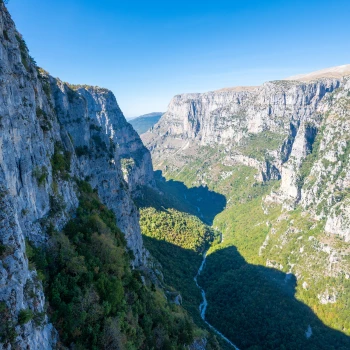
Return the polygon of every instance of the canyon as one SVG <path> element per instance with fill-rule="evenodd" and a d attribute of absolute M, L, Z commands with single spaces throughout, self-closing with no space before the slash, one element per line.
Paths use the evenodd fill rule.
<path fill-rule="evenodd" d="M 350 64 L 253 86 L 225 88 L 217 91 L 176 95 L 171 101 L 166 112 L 149 116 L 139 135 L 125 118 L 112 91 L 97 86 L 73 85 L 52 76 L 36 64 L 2 1 L 0 7 L 0 314 L 0 349 L 104 348 L 109 349 L 255 349 L 347 349 L 350 345 L 349 295 L 350 291 L 350 117 Z"/>

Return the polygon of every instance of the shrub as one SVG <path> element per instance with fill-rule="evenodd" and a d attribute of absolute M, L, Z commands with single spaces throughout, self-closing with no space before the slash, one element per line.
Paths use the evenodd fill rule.
<path fill-rule="evenodd" d="M 102 131 L 102 127 L 98 126 L 94 124 L 91 124 L 89 128 L 91 129 L 89 130 Z"/>
<path fill-rule="evenodd" d="M 69 103 L 74 103 L 75 99 L 78 99 L 79 98 L 79 94 L 78 93 L 67 86 L 67 94 Z"/>
<path fill-rule="evenodd" d="M 51 162 L 53 174 L 55 176 L 59 176 L 68 181 L 70 168 L 71 158 L 71 153 L 67 151 L 63 151 L 61 144 L 57 142 L 54 147 L 54 154 L 52 155 Z"/>
<path fill-rule="evenodd" d="M 37 327 L 42 326 L 45 320 L 45 312 L 38 312 L 34 314 L 33 319 L 35 323 L 35 324 Z"/>
<path fill-rule="evenodd" d="M 45 81 L 42 84 L 42 86 L 43 90 L 46 95 L 49 100 L 51 96 L 51 88 L 49 82 Z"/>
<path fill-rule="evenodd" d="M 0 314 L 6 311 L 7 307 L 5 302 L 1 301 L 3 302 L 0 302 Z"/>
<path fill-rule="evenodd" d="M 50 195 L 49 199 L 50 205 L 50 214 L 49 212 L 50 217 L 52 217 L 56 215 L 58 213 L 62 211 L 65 207 L 62 197 L 58 195 L 54 196 Z"/>
<path fill-rule="evenodd" d="M 191 343 L 193 336 L 193 324 L 185 312 L 176 306 L 170 305 L 159 291 L 149 289 L 142 283 L 140 272 L 131 269 L 124 236 L 115 224 L 116 216 L 101 203 L 96 193 L 86 181 L 76 181 L 81 192 L 80 204 L 75 217 L 69 221 L 61 233 L 53 232 L 45 250 L 32 249 L 35 254 L 31 259 L 45 278 L 46 293 L 52 312 L 52 320 L 59 332 L 61 341 L 78 349 L 97 349 L 110 348 L 112 343 L 119 348 L 125 348 L 126 343 L 130 349 L 151 349 L 158 341 L 162 344 L 169 343 L 169 349 L 183 348 L 183 345 Z M 33 319 L 37 324 L 43 321 L 43 316 L 34 315 Z"/>
<path fill-rule="evenodd" d="M 3 31 L 3 32 L 5 40 L 10 41 L 8 34 L 6 30 Z"/>
<path fill-rule="evenodd" d="M 2 244 L 0 244 L 0 257 L 1 259 L 3 255 L 6 251 L 6 246 Z"/>
<path fill-rule="evenodd" d="M 31 321 L 33 317 L 33 312 L 29 309 L 23 309 L 19 312 L 18 319 L 18 323 L 21 325 L 23 325 Z"/>
<path fill-rule="evenodd" d="M 28 60 L 28 49 L 26 44 L 22 37 L 21 38 L 20 34 L 16 34 L 16 38 L 19 45 L 20 52 L 21 54 L 21 60 L 23 65 L 27 71 L 30 71 L 30 68 Z"/>
<path fill-rule="evenodd" d="M 75 148 L 76 155 L 79 157 L 84 156 L 90 155 L 89 154 L 89 150 L 87 146 L 86 145 L 84 146 L 79 146 Z"/>
<path fill-rule="evenodd" d="M 3 343 L 13 343 L 17 335 L 11 319 L 10 312 L 5 302 L 1 301 L 3 302 L 0 302 L 0 320 L 1 318 L 0 325 L 0 342 Z"/>
<path fill-rule="evenodd" d="M 96 148 L 97 151 L 102 152 L 108 152 L 107 146 L 100 136 L 101 135 L 93 135 L 92 138 L 95 144 Z"/>
<path fill-rule="evenodd" d="M 319 150 L 322 137 L 323 133 L 323 128 L 317 135 L 313 144 L 312 147 L 311 153 L 306 156 L 302 163 L 300 168 L 299 173 L 297 180 L 297 185 L 300 189 L 304 184 L 305 179 L 309 176 L 312 168 L 319 155 Z"/>
<path fill-rule="evenodd" d="M 48 172 L 47 168 L 44 166 L 40 167 L 42 168 L 37 167 L 34 169 L 33 174 L 37 181 L 39 185 L 39 186 L 43 185 L 46 181 L 47 180 Z"/>
<path fill-rule="evenodd" d="M 77 184 L 79 188 L 79 189 L 82 193 L 86 193 L 89 194 L 93 193 L 93 190 L 91 186 L 87 181 L 83 181 L 77 180 Z"/>
<path fill-rule="evenodd" d="M 37 107 L 36 112 L 37 118 L 39 119 L 40 127 L 41 127 L 43 131 L 48 131 L 52 129 L 52 125 L 46 112 L 39 107 Z"/>

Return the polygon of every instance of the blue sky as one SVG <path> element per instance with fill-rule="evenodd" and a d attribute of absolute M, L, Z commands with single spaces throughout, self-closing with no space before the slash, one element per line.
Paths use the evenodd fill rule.
<path fill-rule="evenodd" d="M 39 65 L 49 71 L 53 75 L 71 83 L 82 83 L 106 87 L 114 92 L 121 107 L 127 117 L 135 116 L 155 111 L 165 111 L 170 99 L 176 94 L 187 92 L 203 92 L 238 85 L 259 85 L 265 81 L 279 79 L 328 67 L 350 63 L 349 35 L 350 31 L 350 0 L 327 1 L 273 0 L 268 1 L 242 0 L 185 1 L 89 0 L 10 0 L 8 7 L 33 56 Z"/>

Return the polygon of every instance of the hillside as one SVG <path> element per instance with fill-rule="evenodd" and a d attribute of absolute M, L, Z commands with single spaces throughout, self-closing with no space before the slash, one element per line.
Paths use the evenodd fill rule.
<path fill-rule="evenodd" d="M 225 197 L 226 205 L 213 216 L 213 226 L 223 234 L 222 243 L 211 248 L 199 281 L 206 291 L 208 302 L 206 319 L 241 349 L 294 349 L 298 348 L 319 349 L 347 349 L 350 345 L 349 301 L 350 294 L 349 206 L 348 197 L 350 172 L 349 153 L 349 129 L 350 79 L 347 65 L 284 80 L 267 82 L 256 88 L 225 89 L 201 94 L 184 94 L 173 97 L 168 110 L 154 127 L 141 137 L 151 152 L 154 166 L 167 180 L 182 183 L 189 190 L 202 187 Z M 196 203 L 201 213 L 207 212 L 216 202 L 206 200 L 205 196 L 198 196 Z"/>

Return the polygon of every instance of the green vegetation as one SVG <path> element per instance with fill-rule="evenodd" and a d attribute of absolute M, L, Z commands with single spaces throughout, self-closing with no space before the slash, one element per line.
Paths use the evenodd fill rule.
<path fill-rule="evenodd" d="M 63 200 L 61 196 L 58 194 L 54 194 L 56 195 L 50 195 L 49 200 L 50 204 L 50 208 L 49 217 L 53 217 L 60 212 L 65 209 L 65 205 Z"/>
<path fill-rule="evenodd" d="M 93 140 L 95 145 L 96 151 L 100 153 L 101 154 L 106 154 L 108 151 L 106 143 L 104 142 L 99 134 L 96 134 L 92 136 L 92 140 Z"/>
<path fill-rule="evenodd" d="M 51 98 L 51 89 L 50 85 L 48 81 L 44 81 L 42 84 L 43 90 L 46 95 L 49 101 Z"/>
<path fill-rule="evenodd" d="M 0 258 L 2 258 L 6 251 L 7 250 L 5 245 L 1 244 L 0 245 Z"/>
<path fill-rule="evenodd" d="M 46 112 L 38 107 L 37 106 L 36 112 L 37 118 L 38 118 L 40 123 L 40 127 L 41 127 L 43 131 L 48 131 L 52 129 L 52 125 Z"/>
<path fill-rule="evenodd" d="M 30 64 L 36 66 L 36 63 L 34 59 L 29 55 L 29 51 L 27 46 L 26 43 L 20 33 L 15 34 L 17 42 L 18 42 L 21 55 L 21 60 L 23 65 L 28 72 L 31 72 L 31 69 Z"/>
<path fill-rule="evenodd" d="M 175 245 L 195 252 L 201 254 L 203 254 L 205 250 L 209 248 L 209 244 L 215 239 L 215 232 L 207 226 L 202 223 L 199 219 L 191 215 L 177 211 L 173 209 L 169 209 L 165 211 L 158 211 L 153 208 L 141 209 L 141 215 L 140 224 L 142 228 L 142 233 L 147 236 L 160 240 L 164 240 Z"/>
<path fill-rule="evenodd" d="M 29 71 L 30 69 L 28 61 L 28 48 L 24 40 L 20 34 L 16 34 L 16 38 L 19 45 L 21 56 L 22 63 L 26 70 Z"/>
<path fill-rule="evenodd" d="M 76 155 L 79 157 L 84 156 L 88 156 L 90 153 L 89 148 L 86 146 L 79 146 L 75 148 Z"/>
<path fill-rule="evenodd" d="M 345 331 L 350 329 L 348 316 L 339 310 L 349 308 L 348 301 L 338 299 L 337 304 L 320 305 L 317 295 L 327 288 L 340 284 L 335 278 L 325 278 L 324 274 L 326 258 L 324 253 L 316 253 L 314 246 L 315 242 L 308 237 L 322 237 L 322 223 L 315 225 L 308 217 L 302 216 L 299 209 L 281 218 L 279 206 L 269 207 L 269 215 L 264 215 L 261 206 L 261 200 L 255 199 L 243 204 L 239 204 L 218 215 L 214 224 L 224 231 L 224 243 L 210 249 L 206 266 L 199 282 L 206 289 L 209 305 L 207 311 L 208 320 L 241 348 L 246 349 L 254 348 L 269 349 L 346 349 L 349 345 L 349 339 L 343 334 L 331 329 L 336 328 Z M 294 275 L 288 273 L 294 264 L 298 264 L 298 270 L 303 279 L 297 285 Z M 310 324 L 313 331 L 313 337 L 306 341 L 305 332 Z M 342 287 L 349 288 L 350 282 L 342 280 Z M 307 281 L 308 289 L 302 288 L 302 281 Z M 264 247 L 263 243 L 267 235 L 271 237 Z M 269 260 L 273 269 L 264 267 Z M 328 329 L 324 324 L 333 327 Z M 295 254 L 302 250 L 303 254 Z"/>
<path fill-rule="evenodd" d="M 9 344 L 13 344 L 16 338 L 17 334 L 15 329 L 15 325 L 13 324 L 10 311 L 5 302 L 1 301 L 0 304 L 0 316 L 1 320 L 0 325 L 0 340 L 2 343 Z"/>
<path fill-rule="evenodd" d="M 42 168 L 36 167 L 33 172 L 33 176 L 35 177 L 39 185 L 40 186 L 44 185 L 47 179 L 48 173 L 48 171 L 46 167 L 44 166 L 40 167 Z"/>
<path fill-rule="evenodd" d="M 197 331 L 192 321 L 181 307 L 170 303 L 165 299 L 162 291 L 157 288 L 146 277 L 146 283 L 142 282 L 140 272 L 129 267 L 131 254 L 127 253 L 124 236 L 115 224 L 114 214 L 101 204 L 95 191 L 86 182 L 78 182 L 81 193 L 80 202 L 76 217 L 69 222 L 61 233 L 54 232 L 45 249 L 33 249 L 35 254 L 30 256 L 30 260 L 42 274 L 46 293 L 50 306 L 50 316 L 60 334 L 60 338 L 64 344 L 73 345 L 77 349 L 99 349 L 103 348 L 124 349 L 185 349 L 185 345 L 191 343 Z"/>
<path fill-rule="evenodd" d="M 3 32 L 5 40 L 10 41 L 10 39 L 6 30 L 3 30 Z"/>
<path fill-rule="evenodd" d="M 299 177 L 297 181 L 299 188 L 301 188 L 304 184 L 305 179 L 309 176 L 311 171 L 312 167 L 319 156 L 319 149 L 323 134 L 323 130 L 320 130 L 318 133 L 312 146 L 312 150 L 306 157 L 303 161 L 301 167 L 299 171 Z"/>
<path fill-rule="evenodd" d="M 243 154 L 251 158 L 254 158 L 258 160 L 263 160 L 269 157 L 267 152 L 279 149 L 282 145 L 286 135 L 274 133 L 270 131 L 266 131 L 256 134 L 251 134 L 248 138 L 244 138 L 241 145 L 238 148 Z"/>
<path fill-rule="evenodd" d="M 18 323 L 21 325 L 23 325 L 31 321 L 33 317 L 33 312 L 29 309 L 24 309 L 20 311 L 18 317 Z"/>
<path fill-rule="evenodd" d="M 98 131 L 102 131 L 102 127 L 94 124 L 90 124 L 90 130 Z"/>
<path fill-rule="evenodd" d="M 128 173 L 129 172 L 135 167 L 135 162 L 133 158 L 123 158 L 120 160 L 121 164 L 122 170 Z"/>
<path fill-rule="evenodd" d="M 199 289 L 195 285 L 194 278 L 201 263 L 203 258 L 202 254 L 207 250 L 212 242 L 220 240 L 218 234 L 209 227 L 205 225 L 197 218 L 193 216 L 173 209 L 163 210 L 157 210 L 153 208 L 140 209 L 140 224 L 143 236 L 145 246 L 160 263 L 164 274 L 164 282 L 170 289 L 174 288 L 182 294 L 184 307 L 188 310 L 197 322 L 200 322 L 198 307 L 201 301 L 201 297 Z"/>
<path fill-rule="evenodd" d="M 341 174 L 345 166 L 348 164 L 350 155 L 350 140 L 347 140 L 346 143 L 345 147 L 342 154 L 339 155 L 339 161 L 341 162 L 341 166 L 338 172 L 340 174 Z"/>
<path fill-rule="evenodd" d="M 79 93 L 72 89 L 67 85 L 67 94 L 69 103 L 74 103 L 75 100 L 80 98 L 80 97 Z"/>
<path fill-rule="evenodd" d="M 42 86 L 42 88 L 50 104 L 51 104 L 51 88 L 49 78 L 49 73 L 45 70 L 43 68 L 37 67 L 38 78 L 40 79 Z M 53 107 L 52 105 L 51 107 Z"/>
<path fill-rule="evenodd" d="M 71 158 L 71 154 L 69 151 L 63 150 L 63 149 L 62 145 L 57 142 L 56 141 L 54 148 L 54 154 L 52 155 L 51 162 L 53 174 L 54 177 L 60 177 L 63 179 L 67 180 L 69 177 Z"/>
<path fill-rule="evenodd" d="M 230 167 L 222 165 L 223 154 L 220 148 L 211 150 L 205 147 L 192 156 L 180 160 L 186 164 L 180 171 L 173 168 L 169 162 L 163 165 L 167 170 L 167 181 L 163 182 L 162 192 L 172 180 L 184 181 L 188 187 L 187 193 L 193 190 L 199 181 L 206 181 L 208 191 L 212 191 L 225 196 L 227 203 L 221 212 L 216 212 L 213 226 L 223 233 L 223 242 L 212 246 L 209 250 L 206 266 L 198 281 L 205 288 L 209 305 L 207 311 L 207 319 L 242 349 L 348 349 L 349 339 L 345 334 L 350 334 L 350 320 L 346 311 L 350 306 L 347 296 L 350 289 L 350 282 L 342 275 L 337 276 L 325 275 L 327 269 L 329 256 L 321 250 L 321 242 L 329 239 L 324 232 L 324 221 L 316 222 L 299 208 L 286 214 L 281 213 L 281 205 L 266 203 L 262 200 L 265 196 L 278 188 L 279 182 L 273 181 L 263 184 L 256 182 L 256 169 L 240 165 Z M 318 159 L 322 128 L 313 144 L 312 151 L 302 166 L 302 180 L 309 176 L 312 164 Z M 326 290 L 337 290 L 337 303 L 320 304 L 318 296 Z M 214 203 L 201 196 L 200 208 L 202 213 Z M 185 197 L 179 190 L 177 199 L 184 201 L 189 209 L 194 198 Z M 254 140 L 245 148 L 259 151 L 254 157 L 259 153 L 260 146 L 253 145 L 258 141 Z M 342 250 L 347 249 L 340 239 L 332 243 Z M 313 334 L 310 340 L 306 338 L 305 333 L 310 324 Z M 153 250 L 154 256 L 162 258 L 163 249 Z M 349 160 L 346 146 L 343 159 L 344 164 Z M 190 260 L 183 260 L 182 265 L 191 265 Z M 265 154 L 265 150 L 271 148 L 264 145 L 261 155 Z M 298 285 L 297 283 L 293 273 L 298 273 Z"/>

